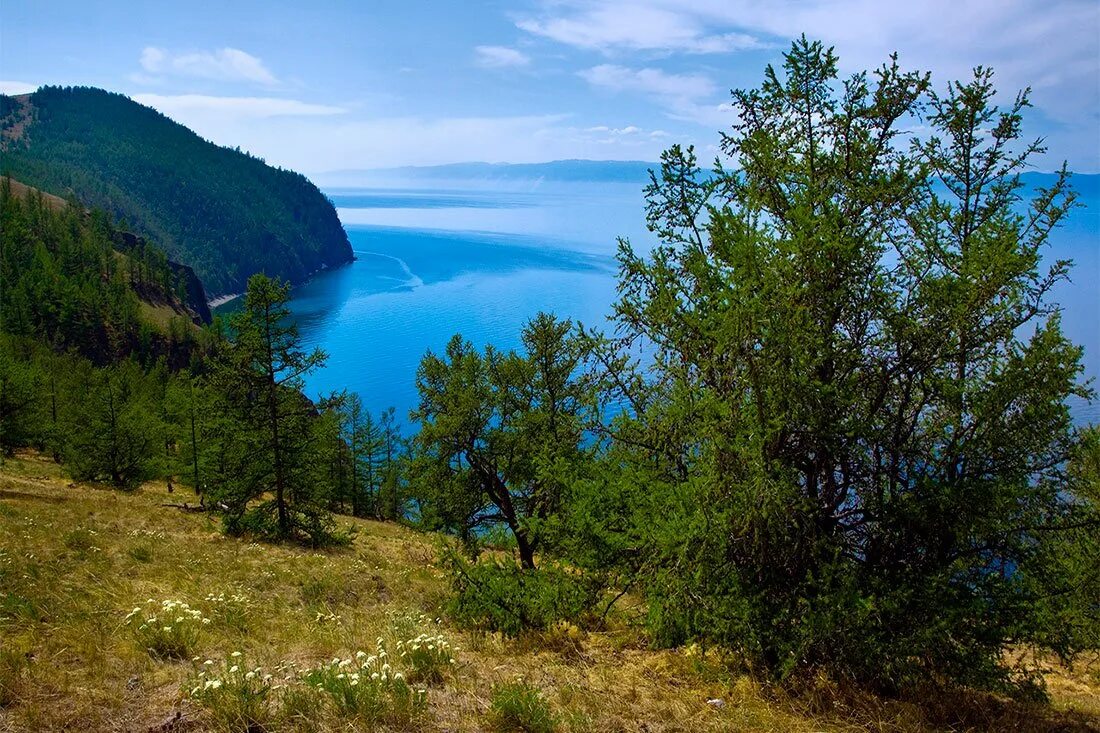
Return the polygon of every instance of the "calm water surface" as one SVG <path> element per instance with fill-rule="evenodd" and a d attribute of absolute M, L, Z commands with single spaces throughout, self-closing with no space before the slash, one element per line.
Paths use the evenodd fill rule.
<path fill-rule="evenodd" d="M 291 307 L 307 345 L 321 347 L 329 354 L 328 367 L 309 378 L 308 391 L 314 395 L 345 388 L 359 392 L 372 412 L 393 405 L 401 418 L 416 406 L 415 372 L 425 350 L 441 351 L 456 331 L 480 347 L 490 342 L 503 349 L 518 347 L 521 325 L 541 310 L 601 327 L 615 297 L 615 237 L 627 235 L 636 246 L 648 247 L 653 241 L 645 230 L 641 183 L 537 184 L 506 191 L 480 189 L 474 183 L 467 189 L 329 189 L 358 259 L 352 265 L 320 275 L 294 291 Z M 1055 298 L 1064 306 L 1063 327 L 1070 337 L 1085 347 L 1086 375 L 1096 378 L 1100 370 L 1100 176 L 1080 176 L 1075 181 L 1085 207 L 1074 212 L 1065 226 L 1056 232 L 1048 257 L 1074 259 L 1073 281 L 1060 285 Z M 1100 422 L 1100 404 L 1072 406 L 1078 421 Z"/>

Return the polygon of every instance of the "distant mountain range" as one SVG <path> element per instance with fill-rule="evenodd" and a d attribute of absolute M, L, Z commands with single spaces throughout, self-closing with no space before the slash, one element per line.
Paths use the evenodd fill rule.
<path fill-rule="evenodd" d="M 353 260 L 349 241 L 330 202 L 305 176 L 276 168 L 253 156 L 208 142 L 165 116 L 122 95 L 91 88 L 44 87 L 31 94 L 12 97 L 0 95 L 0 172 L 41 190 L 109 212 L 125 228 L 149 239 L 176 260 L 195 269 L 210 297 L 242 291 L 250 275 L 262 271 L 299 284 L 315 272 Z"/>
<path fill-rule="evenodd" d="M 504 163 L 466 162 L 432 166 L 412 166 L 388 168 L 340 170 L 320 174 L 315 177 L 323 186 L 349 186 L 407 182 L 439 183 L 448 181 L 477 182 L 485 184 L 540 181 L 571 182 L 646 183 L 649 169 L 659 169 L 659 163 L 642 161 L 614 161 L 573 159 L 536 163 Z"/>

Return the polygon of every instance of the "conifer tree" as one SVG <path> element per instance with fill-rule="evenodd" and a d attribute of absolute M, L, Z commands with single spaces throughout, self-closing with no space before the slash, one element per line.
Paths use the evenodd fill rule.
<path fill-rule="evenodd" d="M 285 539 L 303 539 L 318 545 L 333 540 L 327 487 L 317 482 L 314 416 L 317 410 L 302 393 L 304 377 L 324 365 L 326 357 L 322 350 L 303 351 L 296 326 L 288 317 L 289 286 L 259 274 L 250 278 L 243 309 L 229 319 L 233 342 L 226 347 L 212 378 L 229 428 L 220 438 L 216 498 L 223 508 L 230 531 L 254 531 Z"/>
<path fill-rule="evenodd" d="M 1079 440 L 1065 401 L 1092 394 L 1080 381 L 1081 350 L 1064 337 L 1050 291 L 1068 272 L 1068 262 L 1043 266 L 1043 249 L 1074 201 L 1065 169 L 1051 186 L 1026 198 L 1019 174 L 1043 146 L 1020 140 L 1026 92 L 1005 110 L 995 107 L 991 73 L 983 68 L 942 95 L 930 93 L 928 76 L 901 71 L 895 58 L 878 70 L 839 82 L 834 52 L 802 38 L 786 53 L 782 71 L 769 67 L 760 88 L 733 92 L 738 121 L 721 146 L 739 170 L 701 172 L 691 150 L 669 149 L 647 192 L 649 226 L 663 241 L 649 256 L 621 246 L 621 298 L 615 309 L 623 349 L 604 358 L 613 395 L 633 407 L 615 422 L 615 460 L 626 469 L 590 505 L 606 509 L 605 526 L 628 527 L 631 569 L 645 588 L 654 636 L 672 644 L 694 639 L 735 647 L 779 678 L 817 665 L 887 689 L 928 677 L 1000 685 L 1013 679 L 1003 654 L 1008 644 L 1035 643 L 1069 655 L 1086 643 L 1090 613 L 1068 589 L 1074 574 L 1049 550 L 1070 534 L 1093 546 L 1076 555 L 1096 557 L 1096 498 L 1074 490 L 1065 470 Z M 910 146 L 903 135 L 906 121 L 925 112 L 932 134 Z M 645 371 L 628 369 L 627 347 L 648 343 L 655 360 Z"/>

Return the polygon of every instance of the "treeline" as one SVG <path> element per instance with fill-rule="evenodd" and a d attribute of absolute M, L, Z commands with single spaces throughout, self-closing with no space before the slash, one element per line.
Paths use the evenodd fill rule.
<path fill-rule="evenodd" d="M 87 206 L 102 210 L 154 242 L 174 259 L 192 267 L 212 295 L 243 291 L 249 274 L 261 272 L 298 283 L 319 269 L 351 261 L 351 247 L 331 204 L 311 182 L 299 173 L 278 169 L 240 151 L 214 145 L 157 112 L 120 95 L 90 88 L 44 87 L 23 98 L 0 96 L 0 171 L 32 186 L 62 196 L 73 195 Z"/>
<path fill-rule="evenodd" d="M 174 365 L 187 364 L 188 355 L 199 337 L 195 325 L 196 316 L 188 307 L 187 282 L 180 272 L 171 267 L 163 251 L 116 228 L 103 212 L 87 213 L 77 205 L 56 206 L 32 189 L 20 188 L 26 195 L 18 195 L 10 178 L 0 179 L 0 221 L 4 245 L 0 254 L 0 314 L 4 333 L 40 340 L 59 352 L 76 351 L 100 366 L 131 357 L 147 364 L 162 356 Z M 171 315 L 163 330 L 143 315 L 143 304 L 163 305 Z M 115 248 L 120 240 L 131 243 L 124 253 Z"/>
<path fill-rule="evenodd" d="M 261 275 L 253 277 L 242 313 L 201 330 L 180 301 L 184 287 L 163 252 L 116 229 L 102 212 L 85 213 L 81 207 L 52 205 L 37 191 L 18 197 L 7 179 L 0 185 L 0 325 L 0 448 L 6 453 L 23 446 L 36 447 L 63 463 L 73 477 L 132 489 L 153 478 L 192 484 L 206 506 L 222 513 L 228 530 L 323 544 L 343 539 L 333 526 L 333 511 L 383 518 L 406 516 L 402 469 L 408 459 L 391 409 L 376 417 L 363 409 L 357 398 L 333 395 L 315 404 L 303 395 L 301 378 L 324 363 L 323 354 L 301 354 L 284 306 L 290 289 Z M 176 308 L 167 323 L 159 323 L 149 308 L 166 304 Z"/>
<path fill-rule="evenodd" d="M 154 478 L 191 486 L 206 509 L 220 513 L 229 533 L 299 541 L 316 546 L 345 542 L 349 537 L 334 526 L 334 512 L 381 519 L 404 519 L 409 513 L 406 482 L 407 445 L 397 431 L 392 408 L 377 417 L 363 409 L 357 396 L 334 395 L 315 403 L 304 397 L 301 378 L 324 363 L 323 354 L 299 352 L 293 325 L 287 325 L 285 306 L 289 287 L 254 275 L 244 311 L 191 342 L 189 366 L 173 370 L 164 357 L 143 361 L 139 351 L 100 366 L 74 348 L 60 352 L 41 339 L 0 332 L 0 449 L 9 454 L 18 447 L 33 447 L 55 457 L 75 479 L 108 483 L 129 491 Z"/>

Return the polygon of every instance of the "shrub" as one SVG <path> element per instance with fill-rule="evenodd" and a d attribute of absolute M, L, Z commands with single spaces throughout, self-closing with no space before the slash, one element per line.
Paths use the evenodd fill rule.
<path fill-rule="evenodd" d="M 410 681 L 431 684 L 440 684 L 455 663 L 452 649 L 448 641 L 441 635 L 421 634 L 406 641 L 398 641 L 396 645 L 401 661 L 408 669 Z"/>
<path fill-rule="evenodd" d="M 97 532 L 83 527 L 78 527 L 64 534 L 63 543 L 67 548 L 76 552 L 85 552 L 95 547 L 94 538 Z"/>
<path fill-rule="evenodd" d="M 336 658 L 329 662 L 305 671 L 302 676 L 302 681 L 326 695 L 339 714 L 357 719 L 365 723 L 381 723 L 393 725 L 408 725 L 422 713 L 426 704 L 426 690 L 412 687 L 403 673 L 393 669 L 381 639 L 379 639 L 375 655 L 359 651 L 352 660 Z"/>
<path fill-rule="evenodd" d="M 127 553 L 131 559 L 135 560 L 136 562 L 147 563 L 151 561 L 153 557 L 153 550 L 149 545 L 143 544 L 139 544 L 128 548 Z"/>
<path fill-rule="evenodd" d="M 493 686 L 489 719 L 490 728 L 498 733 L 552 733 L 558 729 L 558 720 L 537 688 L 520 681 Z"/>
<path fill-rule="evenodd" d="M 601 579 L 569 571 L 559 566 L 545 565 L 539 569 L 524 569 L 510 562 L 485 561 L 470 564 L 451 551 L 443 559 L 451 572 L 454 595 L 447 606 L 449 614 L 464 625 L 496 631 L 512 636 L 529 629 L 545 630 L 562 620 L 578 623 L 586 619 L 597 604 L 604 587 Z"/>
<path fill-rule="evenodd" d="M 191 608 L 187 603 L 176 600 L 164 600 L 159 604 L 150 598 L 144 606 L 135 607 L 125 618 L 126 625 L 132 629 L 137 643 L 152 656 L 164 659 L 183 659 L 189 657 L 197 644 L 202 626 L 210 623 L 210 619 L 203 616 L 200 610 Z"/>
<path fill-rule="evenodd" d="M 239 593 L 233 593 L 227 594 L 223 592 L 216 595 L 208 594 L 205 599 L 207 615 L 213 623 L 242 632 L 246 631 L 248 624 L 248 618 L 250 603 L 247 597 Z"/>
<path fill-rule="evenodd" d="M 187 683 L 189 698 L 206 709 L 220 728 L 235 731 L 252 731 L 268 729 L 273 718 L 271 676 L 263 673 L 260 667 L 248 668 L 241 652 L 233 652 L 219 665 L 209 659 L 200 664 L 196 663 L 196 668 Z"/>

